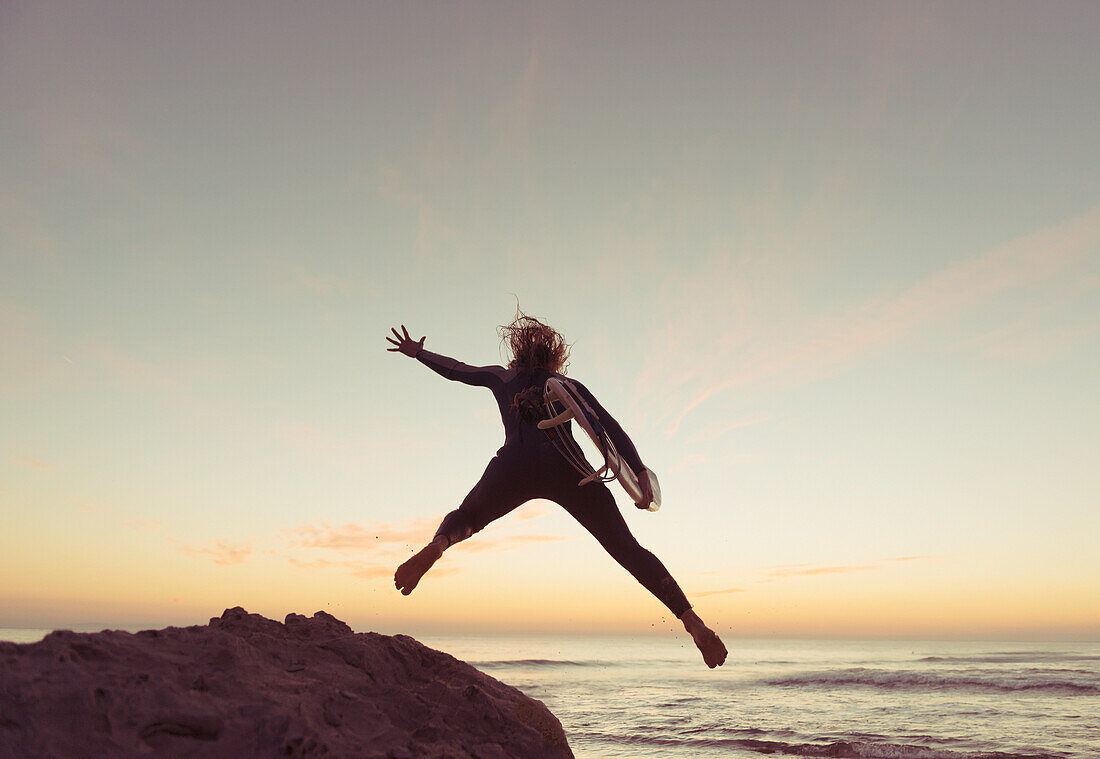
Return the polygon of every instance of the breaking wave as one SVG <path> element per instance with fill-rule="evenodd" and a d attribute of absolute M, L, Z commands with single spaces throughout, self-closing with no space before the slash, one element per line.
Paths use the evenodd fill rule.
<path fill-rule="evenodd" d="M 609 736 L 589 733 L 586 737 L 626 746 L 680 746 L 686 749 L 728 748 L 768 755 L 780 755 L 810 757 L 830 757 L 838 759 L 1063 759 L 1067 755 L 1060 753 L 1023 753 L 996 751 L 961 751 L 919 745 L 884 742 L 850 741 L 838 741 L 814 743 L 800 743 L 749 738 L 688 739 L 671 737 L 634 735 L 629 737 Z"/>
<path fill-rule="evenodd" d="M 587 667 L 614 666 L 612 662 L 589 661 L 580 661 L 541 659 L 534 659 L 497 660 L 485 661 L 470 661 L 469 664 L 480 669 L 495 669 L 513 667 L 536 667 L 540 668 L 559 667 Z"/>
<path fill-rule="evenodd" d="M 938 673 L 852 668 L 840 670 L 804 673 L 785 677 L 769 678 L 763 681 L 769 685 L 785 687 L 824 686 L 859 686 L 895 690 L 978 690 L 1004 692 L 1055 692 L 1064 694 L 1093 695 L 1100 694 L 1100 683 L 1053 677 L 1041 678 L 1017 676 L 1004 672 L 982 674 L 970 672 L 952 673 Z"/>
<path fill-rule="evenodd" d="M 947 663 L 1005 663 L 1056 662 L 1100 661 L 1100 656 L 1094 655 L 1059 652 L 1020 651 L 1022 652 L 1006 652 L 972 655 L 974 656 L 927 656 L 917 660 L 921 662 L 932 663 L 940 662 Z"/>

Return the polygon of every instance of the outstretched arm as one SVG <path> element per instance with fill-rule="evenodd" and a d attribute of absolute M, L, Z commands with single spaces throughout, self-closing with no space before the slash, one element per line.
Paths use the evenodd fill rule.
<path fill-rule="evenodd" d="M 416 359 L 446 379 L 462 382 L 469 385 L 491 387 L 502 382 L 506 370 L 498 366 L 473 367 L 453 359 L 424 349 L 424 336 L 418 341 L 413 340 L 404 325 L 401 326 L 402 333 L 398 333 L 396 329 L 390 328 L 395 338 L 387 336 L 387 340 L 396 347 L 386 349 L 392 352 L 399 352 Z"/>
<path fill-rule="evenodd" d="M 631 440 L 615 419 L 609 414 L 583 384 L 574 380 L 570 380 L 578 390 L 582 396 L 596 414 L 623 461 L 638 475 L 646 468 Z"/>

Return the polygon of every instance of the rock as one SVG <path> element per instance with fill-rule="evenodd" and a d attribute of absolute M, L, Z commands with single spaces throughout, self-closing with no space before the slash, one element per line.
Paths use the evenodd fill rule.
<path fill-rule="evenodd" d="M 321 611 L 308 618 L 290 613 L 283 624 L 235 607 L 203 626 L 128 633 L 114 630 L 87 635 L 58 630 L 35 644 L 0 643 L 0 759 L 43 757 L 314 757 L 481 759 L 573 757 L 560 723 L 543 704 L 443 653 L 430 649 L 410 637 L 353 632 L 345 623 Z"/>

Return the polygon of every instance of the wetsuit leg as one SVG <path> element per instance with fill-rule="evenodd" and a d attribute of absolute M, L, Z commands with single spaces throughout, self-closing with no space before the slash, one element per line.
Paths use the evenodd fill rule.
<path fill-rule="evenodd" d="M 660 560 L 637 542 L 621 514 L 609 489 L 601 484 L 592 483 L 579 487 L 570 478 L 569 487 L 559 487 L 552 499 L 560 504 L 595 537 L 608 553 L 679 618 L 691 608 L 686 596 Z"/>
<path fill-rule="evenodd" d="M 436 534 L 445 536 L 451 545 L 464 540 L 482 529 L 491 522 L 507 514 L 535 496 L 529 492 L 532 479 L 529 472 L 525 471 L 522 458 L 501 451 L 490 461 L 482 477 L 469 493 L 458 508 L 445 516 Z"/>

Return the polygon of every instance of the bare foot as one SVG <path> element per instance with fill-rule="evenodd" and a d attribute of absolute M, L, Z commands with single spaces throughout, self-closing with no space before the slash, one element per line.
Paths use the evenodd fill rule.
<path fill-rule="evenodd" d="M 708 627 L 703 622 L 693 610 L 689 610 L 682 618 L 685 628 L 691 635 L 705 662 L 710 669 L 723 665 L 727 657 L 727 649 L 717 635 Z"/>
<path fill-rule="evenodd" d="M 428 571 L 441 556 L 444 550 L 438 541 L 433 541 L 416 554 L 401 565 L 394 574 L 395 586 L 404 595 L 409 595 L 415 588 L 424 574 Z"/>

